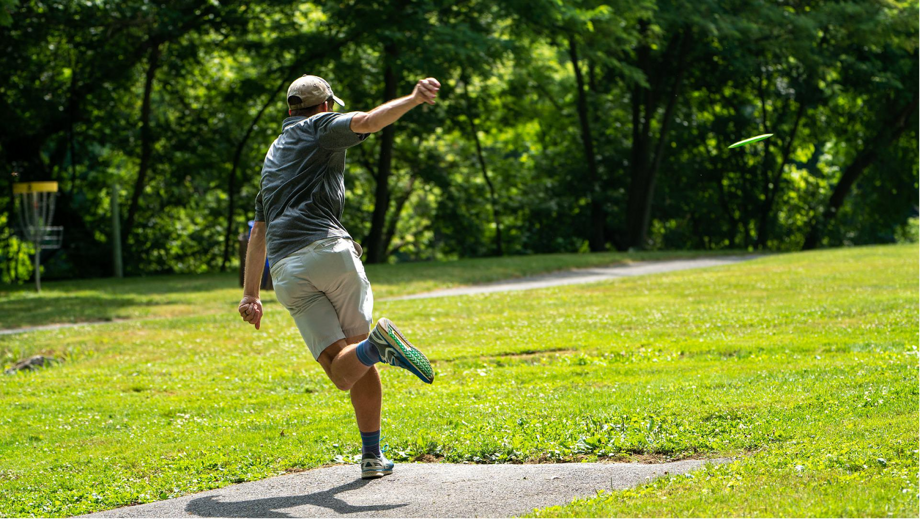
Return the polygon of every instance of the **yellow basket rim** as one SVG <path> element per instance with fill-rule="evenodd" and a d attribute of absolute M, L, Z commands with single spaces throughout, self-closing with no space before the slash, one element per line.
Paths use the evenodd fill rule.
<path fill-rule="evenodd" d="M 45 181 L 43 182 L 22 182 L 13 184 L 13 194 L 21 194 L 41 192 L 58 192 L 58 182 L 54 181 Z"/>

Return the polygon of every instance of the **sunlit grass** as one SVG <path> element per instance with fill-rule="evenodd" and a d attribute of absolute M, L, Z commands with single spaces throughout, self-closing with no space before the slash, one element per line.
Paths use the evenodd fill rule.
<path fill-rule="evenodd" d="M 492 463 L 577 460 L 738 456 L 734 463 L 541 512 L 545 515 L 917 516 L 918 453 L 917 258 L 915 246 L 891 246 L 828 251 L 772 257 L 724 267 L 525 292 L 377 303 L 377 314 L 390 316 L 433 360 L 438 377 L 433 386 L 423 386 L 403 371 L 382 368 L 385 390 L 383 436 L 390 455 L 398 460 L 435 459 Z M 46 351 L 65 358 L 64 364 L 35 373 L 0 378 L 0 516 L 39 515 L 63 516 L 166 498 L 337 461 L 349 461 L 359 447 L 347 394 L 336 391 L 306 350 L 291 320 L 277 304 L 269 304 L 261 332 L 245 327 L 232 312 L 32 333 L 0 338 L 0 349 L 23 352 Z"/>

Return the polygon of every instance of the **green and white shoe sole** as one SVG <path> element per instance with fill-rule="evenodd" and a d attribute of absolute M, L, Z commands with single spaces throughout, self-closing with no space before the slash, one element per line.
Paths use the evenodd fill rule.
<path fill-rule="evenodd" d="M 425 383 L 431 384 L 435 377 L 434 372 L 427 357 L 407 340 L 390 320 L 386 318 L 381 318 L 371 334 L 374 341 L 379 344 L 385 342 L 387 346 L 380 354 L 383 361 L 387 363 L 407 370 L 413 373 Z"/>

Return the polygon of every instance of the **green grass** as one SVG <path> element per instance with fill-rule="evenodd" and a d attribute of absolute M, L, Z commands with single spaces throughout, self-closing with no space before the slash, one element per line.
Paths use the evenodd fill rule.
<path fill-rule="evenodd" d="M 43 283 L 43 293 L 36 293 L 33 285 L 0 285 L 0 329 L 12 329 L 52 324 L 93 322 L 143 318 L 174 317 L 220 313 L 239 302 L 241 294 L 236 273 L 223 274 L 160 276 L 121 279 L 101 279 Z M 728 254 L 733 252 L 654 252 L 622 253 L 609 252 L 589 254 L 550 254 L 441 262 L 430 262 L 387 265 L 367 265 L 367 271 L 377 299 L 569 269 L 591 267 L 645 260 L 656 260 Z"/>
<path fill-rule="evenodd" d="M 737 456 L 735 462 L 538 512 L 542 516 L 918 516 L 918 267 L 916 246 L 887 246 L 784 255 L 723 267 L 524 292 L 379 303 L 375 313 L 391 317 L 431 358 L 439 379 L 429 388 L 397 369 L 383 368 L 384 402 L 383 442 L 396 460 L 436 459 L 493 463 Z M 246 328 L 232 312 L 31 333 L 0 338 L 0 351 L 57 353 L 67 359 L 61 366 L 0 379 L 0 516 L 65 516 L 172 497 L 338 461 L 351 461 L 360 447 L 347 395 L 335 390 L 305 349 L 291 320 L 277 304 L 268 304 L 261 332 Z"/>

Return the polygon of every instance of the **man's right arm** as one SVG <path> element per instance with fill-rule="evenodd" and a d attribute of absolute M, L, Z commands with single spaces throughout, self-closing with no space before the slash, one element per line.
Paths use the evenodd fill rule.
<path fill-rule="evenodd" d="M 350 127 L 352 131 L 359 134 L 374 133 L 393 123 L 414 107 L 424 103 L 435 104 L 435 98 L 440 87 L 440 83 L 435 78 L 429 78 L 418 81 L 411 95 L 389 101 L 368 112 L 357 112 L 351 119 Z"/>
<path fill-rule="evenodd" d="M 266 225 L 264 221 L 256 221 L 253 226 L 248 244 L 244 274 L 244 296 L 240 303 L 238 309 L 244 321 L 254 325 L 256 329 L 260 329 L 260 324 L 263 313 L 259 290 L 265 263 L 266 251 L 265 239 Z"/>

